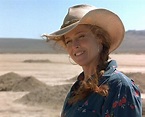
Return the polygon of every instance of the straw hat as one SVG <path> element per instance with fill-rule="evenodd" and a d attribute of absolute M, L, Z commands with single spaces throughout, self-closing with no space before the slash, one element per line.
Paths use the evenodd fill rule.
<path fill-rule="evenodd" d="M 109 53 L 116 49 L 121 43 L 124 37 L 124 33 L 125 33 L 124 27 L 122 22 L 118 16 L 112 12 L 108 10 L 104 9 L 97 9 L 96 7 L 87 5 L 75 5 L 77 6 L 70 7 L 66 16 L 61 27 L 61 29 L 53 33 L 49 34 L 45 34 L 42 36 L 45 36 L 50 39 L 56 40 L 63 35 L 64 35 L 68 32 L 75 28 L 77 25 L 82 24 L 89 24 L 98 26 L 102 28 L 106 31 L 107 31 L 111 38 L 110 40 L 111 44 L 110 48 Z"/>

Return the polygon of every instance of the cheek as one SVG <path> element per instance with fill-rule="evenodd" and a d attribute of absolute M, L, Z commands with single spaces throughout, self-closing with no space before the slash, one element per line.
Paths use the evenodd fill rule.
<path fill-rule="evenodd" d="M 68 48 L 66 48 L 67 53 L 71 56 L 72 56 L 73 52 L 72 53 L 72 49 Z"/>
<path fill-rule="evenodd" d="M 95 43 L 93 43 L 89 46 L 88 50 L 89 48 L 89 54 L 92 54 L 89 56 L 96 57 L 97 57 L 99 53 L 99 45 Z"/>

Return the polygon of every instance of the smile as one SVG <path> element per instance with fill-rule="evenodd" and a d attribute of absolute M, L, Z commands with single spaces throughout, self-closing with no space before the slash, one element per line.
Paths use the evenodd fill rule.
<path fill-rule="evenodd" d="M 79 56 L 83 54 L 85 51 L 80 51 L 82 52 L 78 52 L 73 55 L 78 56 Z"/>

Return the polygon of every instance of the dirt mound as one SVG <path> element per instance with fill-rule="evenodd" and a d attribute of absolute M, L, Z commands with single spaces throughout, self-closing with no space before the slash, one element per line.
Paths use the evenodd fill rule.
<path fill-rule="evenodd" d="M 37 60 L 30 59 L 22 61 L 25 63 L 51 63 L 51 61 L 47 59 L 45 60 Z"/>
<path fill-rule="evenodd" d="M 31 92 L 25 95 L 21 98 L 16 100 L 16 102 L 19 102 L 25 104 L 32 105 L 36 105 L 51 106 L 51 108 L 58 108 L 63 105 L 63 103 L 67 93 L 69 90 L 71 86 L 70 84 L 66 85 L 63 85 L 51 86 L 40 88 L 37 90 Z"/>
<path fill-rule="evenodd" d="M 12 72 L 5 74 L 1 76 L 0 77 L 0 91 L 30 91 L 35 90 L 41 87 L 46 87 L 47 85 L 38 80 L 32 76 L 25 77 L 21 76 L 20 75 L 13 72 Z"/>
<path fill-rule="evenodd" d="M 11 72 L 0 76 L 0 91 L 11 91 L 15 83 L 16 83 L 22 79 L 22 78 L 23 77 L 18 74 Z"/>
<path fill-rule="evenodd" d="M 12 91 L 31 91 L 36 90 L 40 88 L 47 87 L 47 85 L 38 80 L 34 77 L 32 76 L 27 76 L 29 77 L 25 77 L 20 80 L 14 84 L 13 89 L 12 87 Z"/>
<path fill-rule="evenodd" d="M 0 91 L 28 91 L 29 93 L 25 95 L 21 98 L 16 100 L 16 102 L 18 102 L 30 105 L 35 105 L 50 106 L 55 107 L 53 108 L 60 107 L 64 101 L 65 97 L 71 86 L 70 84 L 66 85 L 49 86 L 44 83 L 43 83 L 35 78 L 36 77 L 30 76 L 25 77 L 18 75 L 20 74 L 13 73 L 15 72 L 11 72 L 0 76 Z"/>

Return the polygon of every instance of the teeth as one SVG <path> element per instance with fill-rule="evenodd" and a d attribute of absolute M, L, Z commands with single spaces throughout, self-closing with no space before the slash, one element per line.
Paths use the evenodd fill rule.
<path fill-rule="evenodd" d="M 78 56 L 84 53 L 83 51 L 81 52 L 79 52 L 74 55 L 77 56 Z"/>

